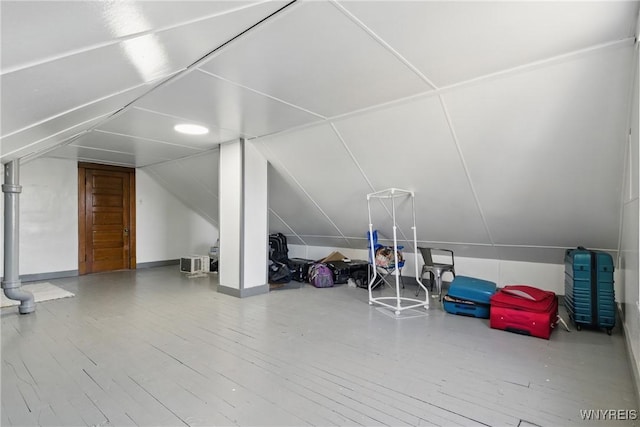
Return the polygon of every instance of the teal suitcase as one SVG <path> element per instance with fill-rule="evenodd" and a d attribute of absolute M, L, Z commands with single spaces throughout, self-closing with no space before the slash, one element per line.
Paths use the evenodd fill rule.
<path fill-rule="evenodd" d="M 456 276 L 450 285 L 448 292 L 443 298 L 443 307 L 448 313 L 472 317 L 483 318 L 490 318 L 490 299 L 496 291 L 496 283 L 481 279 L 464 276 Z"/>
<path fill-rule="evenodd" d="M 610 336 L 616 321 L 616 310 L 614 284 L 614 265 L 612 256 L 605 252 L 588 250 L 582 247 L 575 249 L 566 249 L 565 254 L 565 306 L 570 317 L 579 331 L 584 326 L 605 329 Z"/>

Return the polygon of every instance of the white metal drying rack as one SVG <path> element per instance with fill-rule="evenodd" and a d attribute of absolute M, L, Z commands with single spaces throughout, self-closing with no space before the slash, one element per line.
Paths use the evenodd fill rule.
<path fill-rule="evenodd" d="M 427 289 L 423 284 L 418 269 L 418 253 L 415 208 L 415 196 L 413 191 L 404 190 L 395 188 L 388 189 L 368 194 L 367 197 L 369 220 L 369 235 L 370 257 L 372 265 L 373 274 L 368 285 L 369 299 L 369 305 L 378 304 L 388 308 L 394 309 L 396 315 L 400 315 L 401 311 L 418 307 L 429 308 L 429 294 Z M 391 296 L 373 297 L 372 291 L 372 287 L 375 282 L 378 275 L 376 264 L 376 260 L 373 233 L 373 226 L 371 204 L 371 199 L 391 199 L 391 210 L 393 225 L 393 246 L 394 260 L 396 267 L 394 272 L 395 278 L 395 287 L 396 295 L 392 297 Z M 421 300 L 414 298 L 402 297 L 400 289 L 400 272 L 398 267 L 397 238 L 396 207 L 395 199 L 402 197 L 410 197 L 411 201 L 413 223 L 412 227 L 413 232 L 415 277 L 418 284 L 425 292 L 425 299 Z M 386 301 L 396 302 L 394 306 L 393 304 Z"/>

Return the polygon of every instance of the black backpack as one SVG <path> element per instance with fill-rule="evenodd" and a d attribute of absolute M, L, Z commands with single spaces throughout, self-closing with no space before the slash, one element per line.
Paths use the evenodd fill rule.
<path fill-rule="evenodd" d="M 281 233 L 275 233 L 269 235 L 269 241 L 270 249 L 269 258 L 273 261 L 281 263 L 288 264 L 288 252 L 287 239 L 285 235 Z"/>

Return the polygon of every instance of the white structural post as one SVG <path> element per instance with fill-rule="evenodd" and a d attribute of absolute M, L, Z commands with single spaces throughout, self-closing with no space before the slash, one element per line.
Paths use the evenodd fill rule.
<path fill-rule="evenodd" d="M 219 292 L 239 297 L 244 297 L 268 292 L 269 288 L 267 275 L 268 243 L 268 219 L 267 162 L 251 141 L 240 140 L 220 145 L 219 186 L 219 225 L 220 229 L 219 256 Z"/>
<path fill-rule="evenodd" d="M 415 207 L 415 194 L 411 191 L 392 188 L 389 189 L 367 194 L 369 221 L 369 237 L 370 255 L 373 273 L 368 285 L 369 295 L 369 304 L 376 304 L 393 309 L 397 316 L 404 310 L 420 307 L 429 308 L 429 292 L 422 282 L 422 279 L 418 273 L 417 238 Z M 390 199 L 391 203 L 391 212 L 393 236 L 393 250 L 395 266 L 393 273 L 395 277 L 395 296 L 387 296 L 373 297 L 372 289 L 377 280 L 379 273 L 376 263 L 376 257 L 374 245 L 374 224 L 372 212 L 372 201 L 378 199 Z M 421 300 L 416 298 L 409 298 L 401 296 L 400 283 L 400 269 L 398 268 L 400 261 L 398 257 L 398 242 L 397 233 L 398 229 L 396 209 L 397 211 L 396 199 L 401 198 L 411 198 L 413 241 L 414 257 L 416 280 L 418 284 L 425 292 L 425 299 Z"/>

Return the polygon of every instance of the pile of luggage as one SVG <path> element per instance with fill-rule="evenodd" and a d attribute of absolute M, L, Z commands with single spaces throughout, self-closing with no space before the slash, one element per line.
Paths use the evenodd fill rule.
<path fill-rule="evenodd" d="M 307 282 L 318 288 L 331 287 L 337 284 L 346 284 L 349 279 L 353 279 L 358 287 L 367 287 L 368 269 L 368 262 L 363 260 L 348 260 L 337 251 L 320 260 L 314 260 L 299 258 L 289 258 L 286 235 L 280 233 L 269 234 L 270 253 L 269 258 L 269 283 L 287 283 L 292 280 L 300 282 Z"/>
<path fill-rule="evenodd" d="M 446 311 L 453 314 L 490 319 L 490 327 L 507 331 L 548 339 L 556 325 L 562 320 L 558 314 L 558 298 L 555 293 L 527 285 L 508 285 L 498 289 L 494 282 L 465 276 L 456 276 L 451 283 L 448 293 L 443 299 L 443 306 Z M 615 302 L 613 286 L 613 262 L 611 256 L 604 252 L 587 250 L 580 248 L 567 250 L 565 254 L 565 304 L 568 313 L 579 331 L 584 326 L 606 329 L 608 335 L 615 324 Z"/>
<path fill-rule="evenodd" d="M 527 335 L 548 339 L 558 320 L 558 298 L 554 292 L 546 291 L 527 285 L 509 285 L 499 289 L 494 282 L 458 275 L 452 281 L 448 292 L 443 299 L 444 309 L 449 313 L 474 317 L 490 319 L 490 327 Z"/>

